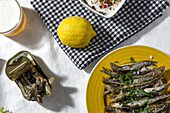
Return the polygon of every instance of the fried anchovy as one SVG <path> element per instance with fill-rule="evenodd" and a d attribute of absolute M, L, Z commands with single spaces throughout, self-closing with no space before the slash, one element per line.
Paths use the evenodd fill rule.
<path fill-rule="evenodd" d="M 114 93 L 117 92 L 119 94 L 121 90 L 121 88 L 116 86 L 117 85 L 113 86 L 115 85 L 111 86 L 113 85 L 105 85 L 105 86 L 107 90 L 103 92 L 105 93 L 104 94 Z M 133 87 L 132 86 L 129 88 L 139 89 L 137 88 L 142 88 L 142 89 L 150 86 L 154 84 L 154 82 L 150 82 L 150 83 L 139 86 Z M 128 87 L 126 86 L 121 87 L 124 89 Z"/>
<path fill-rule="evenodd" d="M 164 89 L 168 88 L 170 85 L 170 83 L 165 83 L 167 84 L 164 84 L 158 87 L 152 88 L 147 88 L 143 90 L 147 93 L 155 93 L 163 90 Z"/>
<path fill-rule="evenodd" d="M 127 96 L 128 96 L 129 93 L 124 93 L 126 92 L 121 91 L 119 95 L 114 99 L 115 100 L 111 102 L 117 102 L 121 101 Z"/>
<path fill-rule="evenodd" d="M 145 76 L 142 74 L 145 74 L 149 72 L 154 70 L 155 68 L 156 67 L 149 66 L 147 67 L 145 67 L 141 68 L 138 72 L 134 71 L 132 73 L 134 74 L 134 78 L 139 78 Z M 123 72 L 114 72 L 111 70 L 104 67 L 103 66 L 103 70 L 99 70 L 102 72 L 114 78 L 117 78 L 121 75 L 125 73 Z M 140 74 L 142 75 L 139 75 Z"/>
<path fill-rule="evenodd" d="M 147 67 L 145 66 L 143 67 L 139 70 L 140 74 L 144 74 L 154 70 L 155 68 L 156 67 L 148 66 Z"/>
<path fill-rule="evenodd" d="M 120 102 L 114 103 L 110 102 L 110 106 L 114 108 L 121 108 L 119 109 L 128 108 L 132 108 L 138 106 L 139 107 L 144 106 L 146 102 L 149 104 L 151 104 L 155 102 L 169 97 L 170 95 L 170 94 L 165 94 L 163 95 L 157 96 L 153 98 L 145 97 L 144 98 L 137 101 L 132 101 L 134 102 L 129 103 L 126 105 L 121 104 Z"/>
<path fill-rule="evenodd" d="M 28 97 L 28 93 L 27 95 L 26 92 L 22 84 L 20 79 L 17 79 L 16 83 L 17 81 L 18 85 L 19 86 L 24 97 L 28 99 L 28 100 L 30 99 L 26 97 Z"/>
<path fill-rule="evenodd" d="M 168 88 L 170 85 L 170 83 L 166 83 L 168 84 L 163 84 L 162 86 L 154 88 L 146 88 L 145 87 L 144 92 L 149 93 L 157 93 L 163 90 L 164 89 Z M 113 102 L 118 102 L 123 100 L 126 96 L 130 95 L 131 92 L 125 92 L 127 93 L 123 92 L 119 92 L 121 93 L 115 98 Z M 139 96 L 145 96 L 143 95 L 136 90 L 135 92 L 134 90 L 134 94 L 135 94 Z"/>
<path fill-rule="evenodd" d="M 145 107 L 146 108 L 138 112 L 139 113 L 146 113 L 146 111 L 144 110 L 152 111 L 152 113 L 160 113 L 160 111 L 164 110 L 168 105 L 169 101 L 165 101 L 167 102 L 160 103 L 156 104 L 158 103 L 154 104 L 156 103 L 149 105 L 148 105 Z M 134 112 L 135 113 L 134 109 L 130 109 L 130 113 Z"/>
<path fill-rule="evenodd" d="M 130 62 L 128 63 L 121 64 L 118 66 L 125 66 L 134 65 L 136 63 L 132 63 Z"/>
<path fill-rule="evenodd" d="M 133 84 L 145 82 L 157 77 L 162 74 L 165 68 L 166 67 L 162 66 L 158 68 L 157 68 L 143 76 L 142 76 L 139 78 L 134 79 Z"/>
<path fill-rule="evenodd" d="M 167 110 L 170 109 L 169 106 L 170 106 L 169 102 L 170 104 L 169 100 L 168 103 L 164 103 L 163 105 L 158 107 L 153 110 L 153 113 L 159 113 Z"/>
<path fill-rule="evenodd" d="M 123 73 L 114 72 L 110 70 L 105 68 L 105 67 L 102 68 L 104 69 L 99 71 L 103 72 L 108 75 L 115 78 L 118 76 L 119 76 Z"/>
<path fill-rule="evenodd" d="M 120 80 L 116 79 L 111 79 L 103 77 L 103 82 L 107 84 L 111 84 L 120 85 L 127 85 L 125 83 L 121 83 Z"/>
<path fill-rule="evenodd" d="M 107 110 L 107 113 L 136 113 L 132 111 L 128 112 L 118 108 L 112 108 L 111 106 L 107 106 L 105 109 L 106 112 Z"/>
<path fill-rule="evenodd" d="M 119 94 L 121 89 L 120 88 L 120 87 L 108 85 L 105 85 L 106 90 L 107 89 L 104 93 L 104 94 L 113 93 L 118 93 Z"/>
<path fill-rule="evenodd" d="M 145 108 L 144 110 L 143 108 L 143 110 L 138 112 L 139 113 L 146 113 L 146 111 L 145 110 L 146 108 L 148 111 L 152 111 L 152 113 L 159 113 L 165 110 L 169 109 L 170 103 L 169 105 L 170 101 L 167 101 L 162 103 L 156 104 L 147 105 Z M 109 105 L 105 108 L 105 111 L 108 111 L 110 113 L 137 113 L 133 110 L 135 109 L 128 108 L 127 107 L 128 111 L 126 111 L 122 109 L 118 108 L 114 108 Z"/>
<path fill-rule="evenodd" d="M 45 81 L 45 91 L 48 96 L 51 97 L 52 95 L 50 86 L 46 80 Z"/>
<path fill-rule="evenodd" d="M 159 75 L 162 71 L 164 71 L 165 68 L 166 67 L 162 66 L 158 68 L 153 68 L 155 69 L 143 75 L 139 75 L 133 77 L 135 78 L 143 78 L 149 76 L 155 76 Z"/>
<path fill-rule="evenodd" d="M 51 88 L 53 83 L 54 83 L 55 79 L 54 77 L 50 77 L 50 79 L 48 79 L 48 81 Z"/>
<path fill-rule="evenodd" d="M 136 85 L 136 86 L 148 83 L 149 82 L 153 81 L 153 80 L 161 75 L 162 75 L 163 72 L 165 68 L 163 65 L 162 67 L 160 67 L 151 72 L 147 74 L 143 77 L 134 79 L 133 84 L 129 85 L 131 86 Z M 114 78 L 112 79 L 107 78 L 103 77 L 103 82 L 107 84 L 123 85 L 127 85 L 127 83 L 123 83 L 119 80 Z"/>
<path fill-rule="evenodd" d="M 136 70 L 138 70 L 145 66 L 152 65 L 154 65 L 155 67 L 155 63 L 157 63 L 157 61 L 144 60 L 146 61 L 141 61 L 127 65 L 123 66 L 119 65 L 117 65 L 111 62 L 110 65 L 110 67 L 113 72 L 116 71 L 116 72 L 123 71 Z"/>
<path fill-rule="evenodd" d="M 132 84 L 128 86 L 123 86 L 123 90 L 124 89 L 128 87 L 133 88 L 135 88 L 135 89 L 139 87 L 144 88 L 145 88 L 152 85 L 160 79 L 162 78 L 162 74 L 161 76 L 150 81 L 141 83 L 142 84 L 138 83 L 140 84 Z"/>
<path fill-rule="evenodd" d="M 122 86 L 123 89 L 130 87 L 129 88 L 139 89 L 137 88 L 143 88 L 141 89 L 148 87 L 152 85 L 160 79 L 163 77 L 161 76 L 159 77 L 152 80 L 153 81 L 146 82 L 142 84 L 134 84 L 136 85 L 132 84 L 128 86 L 124 85 L 126 86 Z M 107 90 L 107 91 L 104 92 L 104 94 L 113 93 L 115 93 L 115 91 L 118 93 L 120 93 L 121 89 L 120 87 L 117 87 L 117 85 L 112 85 L 108 84 L 110 85 L 106 84 L 105 86 Z"/>

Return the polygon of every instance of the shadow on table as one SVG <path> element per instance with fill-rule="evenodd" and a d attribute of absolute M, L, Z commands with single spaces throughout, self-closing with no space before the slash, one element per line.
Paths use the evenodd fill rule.
<path fill-rule="evenodd" d="M 115 47 L 111 51 L 107 52 L 106 53 L 95 60 L 89 65 L 85 68 L 84 69 L 85 72 L 90 73 L 99 60 L 103 57 L 108 53 L 118 48 L 129 45 L 133 44 L 139 40 L 143 35 L 149 32 L 154 28 L 164 21 L 166 18 L 170 16 L 170 8 L 168 8 L 163 14 L 163 16 L 157 19 L 148 26 L 142 30 L 138 33 L 131 37 L 126 40 L 125 40 Z M 170 3 L 170 0 L 169 1 Z"/>
<path fill-rule="evenodd" d="M 6 60 L 2 59 L 0 59 L 0 76 L 3 69 L 5 66 Z"/>
<path fill-rule="evenodd" d="M 27 48 L 34 49 L 40 48 L 45 44 L 43 43 L 47 41 L 43 41 L 49 39 L 46 37 L 51 37 L 51 35 L 48 31 L 46 27 L 42 21 L 42 20 L 38 14 L 32 9 L 24 8 L 23 6 L 24 13 L 25 11 L 26 18 L 26 22 L 25 29 L 20 33 L 15 36 L 8 37 L 11 39 L 27 47 Z"/>
<path fill-rule="evenodd" d="M 36 58 L 39 63 L 44 70 L 47 75 L 47 76 L 52 77 L 52 76 L 56 78 L 55 79 L 54 83 L 52 87 L 52 96 L 50 99 L 48 96 L 44 96 L 43 99 L 43 103 L 41 104 L 39 104 L 48 109 L 56 112 L 59 111 L 65 107 L 68 106 L 74 107 L 74 102 L 70 95 L 77 92 L 77 89 L 73 87 L 65 87 L 60 84 L 60 83 L 65 79 L 58 76 L 51 71 L 50 70 L 40 57 L 35 56 L 37 57 Z"/>

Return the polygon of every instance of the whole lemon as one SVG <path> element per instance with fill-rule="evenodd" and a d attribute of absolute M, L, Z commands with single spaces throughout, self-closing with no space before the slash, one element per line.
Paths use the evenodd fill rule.
<path fill-rule="evenodd" d="M 57 33 L 62 43 L 65 45 L 76 48 L 80 48 L 86 46 L 90 41 L 96 34 L 97 33 L 93 30 L 92 26 L 89 21 L 84 18 L 77 16 L 71 16 L 73 17 L 68 17 L 62 20 L 57 29 Z"/>

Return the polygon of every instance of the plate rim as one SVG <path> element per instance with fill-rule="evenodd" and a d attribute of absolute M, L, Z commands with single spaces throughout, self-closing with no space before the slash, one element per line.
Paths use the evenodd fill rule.
<path fill-rule="evenodd" d="M 111 54 L 113 53 L 111 52 L 115 52 L 125 48 L 134 47 L 145 47 L 154 49 L 168 56 L 169 58 L 170 56 L 169 55 L 162 51 L 156 48 L 150 46 L 142 45 L 129 45 L 127 46 L 123 46 L 114 50 L 113 50 L 109 52 L 100 59 L 99 60 L 95 65 L 90 73 L 90 76 L 87 83 L 85 96 L 86 106 L 87 113 L 89 113 L 88 107 L 87 104 L 87 92 L 89 85 L 89 83 L 92 77 L 92 74 L 97 67 L 98 64 L 99 66 L 99 64 L 103 59 Z"/>

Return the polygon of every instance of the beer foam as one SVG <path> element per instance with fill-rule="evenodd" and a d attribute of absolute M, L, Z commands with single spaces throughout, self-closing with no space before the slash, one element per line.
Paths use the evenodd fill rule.
<path fill-rule="evenodd" d="M 0 0 L 0 32 L 5 32 L 10 30 L 14 27 L 16 26 L 20 19 L 20 8 L 16 1 L 14 0 Z"/>

